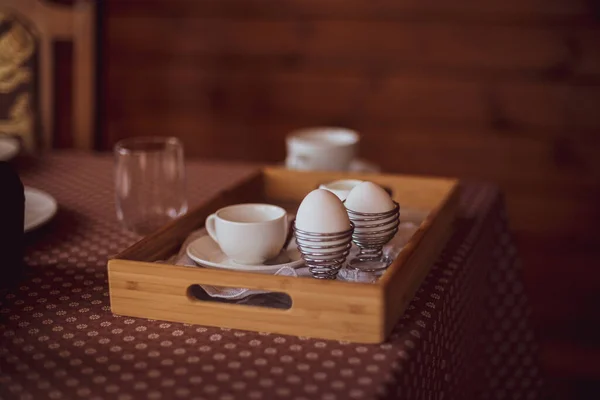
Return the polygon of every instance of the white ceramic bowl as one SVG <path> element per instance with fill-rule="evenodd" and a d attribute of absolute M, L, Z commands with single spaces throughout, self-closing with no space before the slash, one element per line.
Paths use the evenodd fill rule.
<path fill-rule="evenodd" d="M 355 131 L 349 129 L 337 127 L 315 127 L 302 129 L 291 132 L 286 139 L 287 150 L 286 167 L 290 169 L 303 170 L 316 170 L 347 171 L 356 155 L 360 138 L 359 134 Z"/>

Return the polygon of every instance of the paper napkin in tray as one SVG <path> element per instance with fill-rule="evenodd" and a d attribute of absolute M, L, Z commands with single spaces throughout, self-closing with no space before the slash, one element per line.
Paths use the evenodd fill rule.
<path fill-rule="evenodd" d="M 254 290 L 243 288 L 234 288 L 206 285 L 201 286 L 209 296 L 233 300 L 239 300 L 254 294 L 269 293 L 268 291 Z M 169 259 L 168 262 L 177 265 L 202 267 L 195 263 L 187 254 L 187 246 L 193 241 L 208 234 L 205 228 L 192 232 L 184 242 L 178 254 Z M 298 268 L 297 270 L 284 264 L 275 273 L 275 275 L 291 276 L 296 277 L 301 276 L 310 275 L 308 268 Z"/>
<path fill-rule="evenodd" d="M 284 302 L 280 305 L 285 308 L 286 302 L 281 299 L 281 295 L 261 290 L 255 290 L 244 288 L 234 288 L 206 285 L 201 285 L 202 288 L 209 297 L 231 300 L 241 300 L 238 302 L 244 302 L 252 296 L 257 295 L 262 295 L 263 299 L 258 300 L 254 299 L 252 305 L 264 305 L 266 304 L 253 304 L 258 301 L 267 304 L 271 303 Z M 411 222 L 405 222 L 400 224 L 398 233 L 383 249 L 384 255 L 393 259 L 399 254 L 403 247 L 418 228 L 417 225 Z M 170 258 L 167 262 L 176 265 L 203 267 L 197 265 L 192 259 L 188 257 L 186 250 L 189 243 L 198 238 L 207 235 L 206 228 L 192 232 L 184 242 L 178 254 Z M 367 283 L 374 283 L 384 271 L 377 273 L 366 273 L 343 268 L 338 275 L 338 279 L 347 281 Z M 301 267 L 293 268 L 284 264 L 280 269 L 275 272 L 275 275 L 290 276 L 290 277 L 311 276 L 307 266 Z M 354 258 L 358 253 L 358 248 L 353 245 L 347 260 Z M 291 246 L 296 245 L 292 239 Z M 270 305 L 278 308 L 276 303 Z"/>

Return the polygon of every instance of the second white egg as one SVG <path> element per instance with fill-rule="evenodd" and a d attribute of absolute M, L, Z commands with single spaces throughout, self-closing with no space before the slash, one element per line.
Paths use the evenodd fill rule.
<path fill-rule="evenodd" d="M 346 208 L 353 211 L 363 213 L 380 213 L 390 211 L 394 209 L 395 205 L 388 193 L 381 187 L 371 182 L 363 182 L 353 188 L 348 195 L 344 203 Z"/>

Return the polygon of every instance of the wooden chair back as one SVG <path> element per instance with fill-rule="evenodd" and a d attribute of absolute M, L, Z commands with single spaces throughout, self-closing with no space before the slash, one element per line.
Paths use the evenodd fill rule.
<path fill-rule="evenodd" d="M 73 43 L 72 72 L 73 70 L 71 120 L 73 136 L 72 141 L 74 147 L 82 149 L 90 149 L 94 146 L 95 124 L 95 63 L 96 24 L 95 15 L 96 4 L 91 0 L 77 0 L 73 6 L 62 5 L 40 0 L 2 0 L 0 11 L 12 13 L 30 22 L 36 32 L 38 46 L 37 80 L 39 87 L 39 108 L 42 136 L 42 147 L 50 147 L 53 142 L 52 138 L 55 121 L 55 97 L 56 90 L 54 77 L 56 65 L 54 46 L 55 41 L 69 41 Z"/>

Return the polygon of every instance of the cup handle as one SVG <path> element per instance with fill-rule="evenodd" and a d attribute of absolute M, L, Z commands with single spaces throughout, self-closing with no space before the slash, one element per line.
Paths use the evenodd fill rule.
<path fill-rule="evenodd" d="M 284 243 L 283 250 L 287 249 L 290 242 L 293 236 L 293 232 L 292 225 L 295 219 L 290 217 L 288 213 L 285 216 L 285 229 L 286 237 Z"/>
<path fill-rule="evenodd" d="M 216 222 L 216 214 L 213 213 L 206 218 L 205 225 L 206 229 L 211 238 L 217 243 L 218 243 L 218 239 L 217 238 L 215 222 Z"/>

